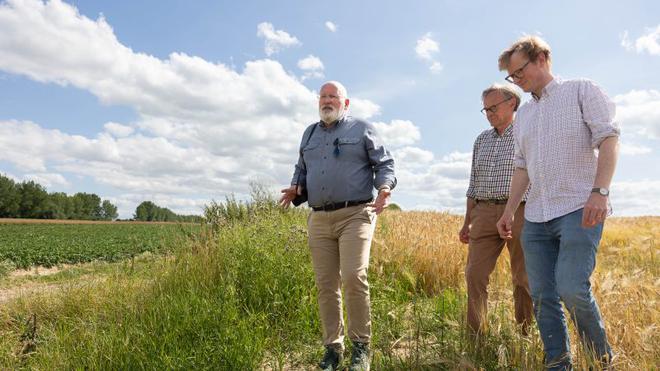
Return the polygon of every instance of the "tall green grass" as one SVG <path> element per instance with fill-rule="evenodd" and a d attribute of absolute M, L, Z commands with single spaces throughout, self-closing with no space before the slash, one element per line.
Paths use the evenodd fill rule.
<path fill-rule="evenodd" d="M 239 202 L 232 198 L 208 206 L 206 216 L 215 223 L 204 226 L 170 255 L 150 260 L 135 270 L 130 260 L 97 278 L 77 280 L 60 289 L 7 302 L 0 309 L 0 369 L 211 369 L 215 370 L 292 369 L 313 369 L 322 354 L 321 331 L 305 227 L 307 214 L 304 210 L 280 210 L 269 196 L 257 193 L 250 202 Z M 492 286 L 493 299 L 489 312 L 490 332 L 482 338 L 474 339 L 465 332 L 465 295 L 459 271 L 463 261 L 449 261 L 462 254 L 439 243 L 438 249 L 433 250 L 437 235 L 455 235 L 456 225 L 450 217 L 440 215 L 433 234 L 399 241 L 389 234 L 402 235 L 401 213 L 386 213 L 380 219 L 370 270 L 373 334 L 373 370 L 542 369 L 542 355 L 538 332 L 526 337 L 520 336 L 513 322 L 512 303 L 502 300 L 507 284 Z M 444 268 L 420 265 L 415 254 L 445 254 Z M 449 272 L 433 282 L 427 270 L 432 268 Z M 406 258 L 395 249 L 410 249 Z"/>

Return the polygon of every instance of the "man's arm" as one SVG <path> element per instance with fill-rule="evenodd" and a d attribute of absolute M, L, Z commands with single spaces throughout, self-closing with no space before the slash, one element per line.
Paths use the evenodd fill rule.
<path fill-rule="evenodd" d="M 297 195 L 299 195 L 302 193 L 302 189 L 306 184 L 306 168 L 302 154 L 302 150 L 303 144 L 302 139 L 299 148 L 299 155 L 297 163 L 295 166 L 293 175 L 290 187 L 281 190 L 282 195 L 279 203 L 283 208 L 288 208 Z M 307 129 L 303 134 L 303 140 L 306 136 L 306 134 L 309 129 Z"/>
<path fill-rule="evenodd" d="M 475 199 L 468 197 L 466 199 L 466 212 L 464 220 L 464 224 L 459 233 L 459 240 L 463 243 L 469 243 L 469 233 L 471 225 L 470 215 L 473 208 L 476 204 Z"/>
<path fill-rule="evenodd" d="M 374 185 L 378 191 L 376 199 L 372 205 L 377 215 L 387 207 L 391 194 L 391 190 L 395 188 L 397 181 L 394 171 L 394 160 L 390 153 L 383 145 L 373 125 L 368 124 L 366 129 L 365 144 L 370 163 L 373 167 L 375 177 L 374 180 Z"/>
<path fill-rule="evenodd" d="M 618 136 L 613 136 L 607 138 L 602 141 L 599 147 L 599 152 L 596 175 L 593 187 L 604 188 L 609 189 L 616 165 L 618 154 Z M 608 208 L 608 196 L 604 196 L 597 193 L 591 193 L 586 203 L 583 212 L 582 227 L 592 227 L 599 223 L 603 222 L 607 218 Z"/>
<path fill-rule="evenodd" d="M 513 217 L 529 186 L 529 177 L 526 169 L 517 167 L 514 171 L 512 179 L 508 201 L 502 216 L 497 223 L 497 227 L 501 238 L 506 239 L 512 239 L 512 231 Z"/>
<path fill-rule="evenodd" d="M 473 145 L 471 168 L 470 175 L 469 186 L 466 195 L 467 195 L 466 206 L 466 212 L 464 220 L 464 224 L 459 232 L 459 240 L 463 243 L 469 243 L 469 234 L 471 222 L 470 218 L 470 214 L 472 209 L 476 204 L 475 200 L 476 196 L 476 162 L 479 144 L 479 138 L 482 136 L 478 136 Z"/>

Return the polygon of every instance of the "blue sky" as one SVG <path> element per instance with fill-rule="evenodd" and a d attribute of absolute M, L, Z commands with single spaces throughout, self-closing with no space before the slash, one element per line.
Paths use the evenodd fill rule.
<path fill-rule="evenodd" d="M 611 192 L 615 215 L 660 215 L 660 145 L 660 3 L 654 1 L 508 2 L 504 3 L 440 1 L 392 2 L 228 1 L 61 1 L 13 0 L 0 3 L 0 172 L 18 180 L 34 179 L 52 191 L 93 192 L 118 204 L 121 217 L 130 217 L 138 203 L 147 199 L 180 213 L 200 213 L 204 204 L 232 193 L 246 198 L 251 180 L 265 183 L 277 191 L 288 183 L 302 130 L 316 118 L 316 91 L 324 80 L 341 80 L 348 88 L 353 114 L 374 121 L 396 157 L 399 182 L 393 200 L 407 209 L 463 211 L 473 140 L 489 124 L 479 112 L 481 91 L 493 82 L 502 82 L 505 75 L 496 69 L 499 52 L 525 33 L 543 36 L 552 47 L 554 73 L 564 78 L 585 77 L 597 81 L 615 101 L 622 132 L 622 151 Z"/>

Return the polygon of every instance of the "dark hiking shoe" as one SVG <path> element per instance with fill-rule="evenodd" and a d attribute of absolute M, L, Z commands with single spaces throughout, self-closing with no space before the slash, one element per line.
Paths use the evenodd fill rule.
<path fill-rule="evenodd" d="M 326 348 L 324 356 L 319 365 L 320 368 L 325 371 L 333 371 L 338 370 L 339 366 L 343 360 L 343 356 L 341 350 L 336 347 L 330 345 L 326 345 L 325 348 Z"/>
<path fill-rule="evenodd" d="M 353 347 L 351 359 L 351 363 L 349 369 L 351 371 L 370 371 L 369 348 L 369 344 L 360 342 L 353 342 Z"/>

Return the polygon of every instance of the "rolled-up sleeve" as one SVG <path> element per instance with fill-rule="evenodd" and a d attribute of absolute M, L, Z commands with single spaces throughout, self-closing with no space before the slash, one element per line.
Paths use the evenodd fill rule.
<path fill-rule="evenodd" d="M 620 135 L 620 129 L 615 120 L 616 108 L 615 104 L 597 84 L 589 80 L 583 80 L 580 85 L 579 94 L 579 100 L 584 122 L 587 124 L 592 134 L 591 143 L 592 148 L 598 148 L 604 139 L 611 137 Z"/>
<path fill-rule="evenodd" d="M 384 186 L 388 186 L 390 189 L 394 189 L 397 183 L 394 167 L 394 160 L 391 154 L 384 146 L 380 138 L 372 124 L 368 124 L 366 129 L 365 138 L 365 144 L 370 163 L 373 167 L 375 175 L 374 184 L 375 188 L 379 189 Z"/>
<path fill-rule="evenodd" d="M 527 169 L 525 156 L 524 155 L 524 149 L 521 142 L 520 137 L 521 137 L 520 128 L 521 125 L 514 125 L 514 166 L 516 168 Z M 513 123 L 516 124 L 517 116 Z"/>

